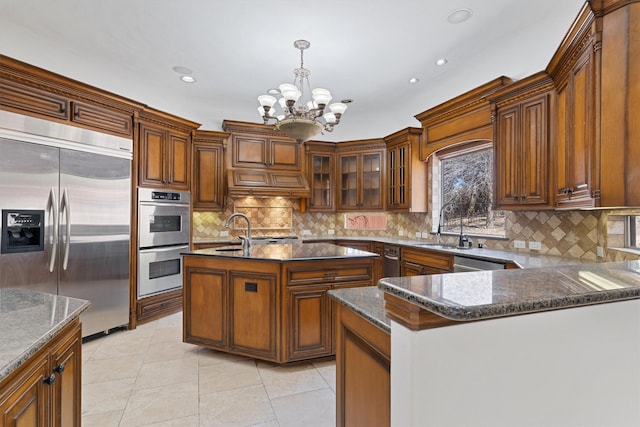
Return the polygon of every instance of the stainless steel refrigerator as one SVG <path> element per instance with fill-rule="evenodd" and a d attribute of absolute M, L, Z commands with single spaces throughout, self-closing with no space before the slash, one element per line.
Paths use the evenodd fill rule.
<path fill-rule="evenodd" d="M 0 209 L 2 213 L 2 226 L 0 262 L 0 288 L 14 287 L 31 289 L 89 300 L 92 306 L 81 315 L 84 337 L 128 324 L 129 310 L 129 260 L 132 140 L 2 111 L 0 111 Z"/>

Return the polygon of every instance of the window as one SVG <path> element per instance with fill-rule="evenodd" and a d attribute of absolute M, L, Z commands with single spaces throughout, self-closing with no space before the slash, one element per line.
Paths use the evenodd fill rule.
<path fill-rule="evenodd" d="M 463 233 L 471 235 L 489 235 L 505 237 L 505 211 L 492 211 L 493 193 L 493 151 L 491 142 L 477 143 L 451 150 L 447 153 L 440 153 L 441 191 L 440 215 L 438 219 L 442 233 L 447 232 L 459 234 L 462 226 Z"/>
<path fill-rule="evenodd" d="M 640 249 L 640 215 L 632 215 L 626 217 L 626 246 L 632 248 L 636 248 Z"/>

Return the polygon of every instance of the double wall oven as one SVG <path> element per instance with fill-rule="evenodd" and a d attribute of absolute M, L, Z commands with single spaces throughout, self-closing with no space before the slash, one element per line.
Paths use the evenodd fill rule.
<path fill-rule="evenodd" d="M 178 191 L 156 190 L 139 187 L 138 199 L 138 298 L 143 298 L 182 287 L 182 260 L 181 253 L 188 250 L 190 237 L 190 193 Z"/>

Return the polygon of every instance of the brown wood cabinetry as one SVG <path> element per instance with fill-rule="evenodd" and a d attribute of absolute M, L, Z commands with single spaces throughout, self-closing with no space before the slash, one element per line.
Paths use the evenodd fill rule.
<path fill-rule="evenodd" d="M 263 168 L 297 171 L 301 171 L 303 166 L 302 146 L 278 131 L 273 126 L 251 123 L 226 120 L 222 124 L 223 130 L 231 134 L 228 167 L 236 168 L 265 169 Z"/>
<path fill-rule="evenodd" d="M 81 333 L 80 321 L 76 319 L 55 336 L 52 340 L 32 356 L 0 384 L 0 416 L 2 426 L 38 426 L 79 427 L 81 423 Z"/>
<path fill-rule="evenodd" d="M 345 426 L 389 426 L 391 401 L 390 384 L 390 367 L 391 347 L 390 334 L 376 326 L 341 304 L 335 303 L 336 311 L 336 425 L 340 427 Z"/>
<path fill-rule="evenodd" d="M 133 117 L 135 112 L 142 110 L 143 105 L 78 82 L 4 56 L 0 54 L 0 108 L 22 114 L 60 122 L 125 137 L 131 137 L 133 133 Z"/>
<path fill-rule="evenodd" d="M 385 206 L 384 194 L 385 182 L 385 146 L 383 140 L 370 140 L 366 141 L 353 141 L 340 143 L 337 148 L 338 186 L 338 211 L 366 210 L 371 211 L 383 210 Z"/>
<path fill-rule="evenodd" d="M 193 155 L 192 166 L 193 171 L 191 196 L 193 211 L 203 210 L 208 211 L 221 211 L 224 206 L 224 157 L 225 143 L 229 135 L 228 133 L 205 131 L 197 131 L 193 137 L 192 151 Z"/>
<path fill-rule="evenodd" d="M 600 42 L 596 37 L 595 17 L 586 4 L 581 14 L 581 25 L 572 29 L 580 28 L 578 32 L 570 32 L 548 68 L 554 77 L 557 91 L 556 142 L 556 163 L 555 202 L 557 208 L 593 207 L 597 205 L 597 198 L 595 169 L 597 161 L 598 140 L 596 131 L 600 108 L 598 104 L 599 91 L 600 53 Z M 565 58 L 559 57 L 566 54 Z"/>
<path fill-rule="evenodd" d="M 139 179 L 138 184 L 143 187 L 166 188 L 189 191 L 190 187 L 191 163 L 191 146 L 192 132 L 200 125 L 160 112 L 145 111 L 140 114 L 139 121 L 139 150 L 138 154 L 139 172 Z"/>
<path fill-rule="evenodd" d="M 335 350 L 334 336 L 335 322 L 333 303 L 327 294 L 328 290 L 341 287 L 372 286 L 373 263 L 371 259 L 339 259 L 285 262 L 222 258 L 201 256 L 184 256 L 184 341 L 236 354 L 244 355 L 278 363 L 283 363 L 333 355 Z"/>
<path fill-rule="evenodd" d="M 407 128 L 384 138 L 387 145 L 387 160 L 386 164 L 387 176 L 387 185 L 386 202 L 387 210 L 413 212 L 427 212 L 427 164 L 419 159 L 422 129 L 416 128 Z"/>
<path fill-rule="evenodd" d="M 553 82 L 546 73 L 541 72 L 498 91 L 491 96 L 494 113 L 494 204 L 497 209 L 543 209 L 552 207 L 550 186 L 551 182 L 550 176 L 551 166 L 550 162 L 551 120 L 554 97 Z"/>
<path fill-rule="evenodd" d="M 280 302 L 280 263 L 257 262 L 224 259 L 222 264 L 213 262 L 215 258 L 184 256 L 184 341 L 238 354 L 245 355 L 275 362 L 281 362 Z"/>
<path fill-rule="evenodd" d="M 183 305 L 183 297 L 181 289 L 178 289 L 143 298 L 137 300 L 136 307 L 136 319 L 138 323 L 143 324 L 180 311 Z"/>
<path fill-rule="evenodd" d="M 336 208 L 336 195 L 335 170 L 336 144 L 309 141 L 305 143 L 307 154 L 307 177 L 310 187 L 310 197 L 308 207 L 309 211 L 335 212 Z"/>
<path fill-rule="evenodd" d="M 300 262 L 285 264 L 285 273 L 287 282 L 286 289 L 287 296 L 284 307 L 287 329 L 287 338 L 288 342 L 286 360 L 291 361 L 308 359 L 332 355 L 335 353 L 335 324 L 334 303 L 327 294 L 328 290 L 347 287 L 372 286 L 373 270 L 371 260 L 358 261 L 350 260 L 328 260 L 324 261 Z"/>
<path fill-rule="evenodd" d="M 253 135 L 233 134 L 231 142 L 232 146 L 232 167 L 257 168 L 267 168 L 289 170 L 301 170 L 301 146 L 294 141 L 285 139 L 259 136 Z"/>
<path fill-rule="evenodd" d="M 401 276 L 410 276 L 436 274 L 448 273 L 453 271 L 453 256 L 451 255 L 435 251 L 405 247 L 401 248 Z"/>

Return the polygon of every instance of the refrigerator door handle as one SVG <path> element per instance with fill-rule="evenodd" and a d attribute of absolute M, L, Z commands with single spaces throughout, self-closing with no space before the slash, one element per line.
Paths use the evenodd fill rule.
<path fill-rule="evenodd" d="M 61 216 L 64 209 L 66 224 L 66 230 L 65 249 L 63 261 L 63 270 L 67 270 L 70 247 L 71 232 L 70 209 L 70 205 L 67 190 L 65 187 L 63 194 L 61 204 L 60 214 Z"/>
<path fill-rule="evenodd" d="M 49 222 L 54 225 L 50 229 L 52 230 L 49 236 L 49 242 L 52 246 L 51 250 L 51 254 L 49 264 L 49 271 L 53 273 L 55 264 L 57 251 L 58 239 L 58 207 L 56 202 L 56 198 L 55 189 L 52 187 L 50 191 L 49 198 L 47 204 L 47 210 L 49 218 Z"/>

